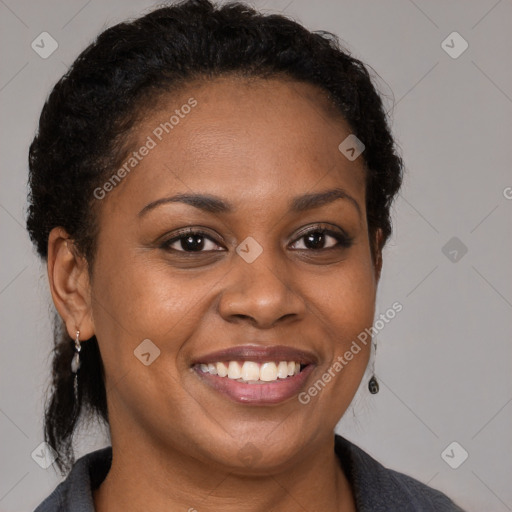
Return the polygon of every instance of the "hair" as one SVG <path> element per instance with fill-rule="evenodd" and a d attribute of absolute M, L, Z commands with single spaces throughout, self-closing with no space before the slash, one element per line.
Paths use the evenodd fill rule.
<path fill-rule="evenodd" d="M 29 197 L 27 229 L 41 259 L 47 260 L 49 232 L 56 227 L 63 227 L 87 262 L 88 272 L 92 273 L 98 227 L 98 202 L 93 195 L 94 189 L 101 185 L 126 154 L 129 136 L 141 116 L 148 112 L 157 99 L 194 81 L 232 75 L 253 78 L 284 78 L 316 86 L 331 99 L 333 115 L 341 114 L 353 133 L 366 145 L 363 155 L 366 171 L 366 208 L 372 258 L 375 251 L 374 236 L 379 228 L 383 233 L 381 249 L 391 234 L 390 207 L 402 183 L 403 165 L 392 136 L 382 101 L 364 64 L 343 48 L 337 36 L 326 31 L 312 32 L 283 15 L 263 14 L 242 3 L 216 5 L 208 0 L 187 0 L 173 5 L 160 7 L 132 21 L 120 23 L 104 31 L 78 57 L 63 77 L 57 82 L 43 107 L 37 133 L 29 149 Z M 74 465 L 73 438 L 82 417 L 97 418 L 109 425 L 103 365 L 95 335 L 82 346 L 77 401 L 73 392 L 73 375 L 70 370 L 74 347 L 59 317 L 55 317 L 51 392 L 45 408 L 45 440 L 58 452 L 57 465 L 63 475 Z"/>

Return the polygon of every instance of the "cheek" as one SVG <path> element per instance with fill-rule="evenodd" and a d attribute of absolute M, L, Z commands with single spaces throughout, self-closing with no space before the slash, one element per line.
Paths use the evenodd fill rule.
<path fill-rule="evenodd" d="M 148 339 L 163 351 L 165 346 L 165 355 L 169 363 L 173 364 L 182 345 L 200 322 L 208 297 L 208 292 L 221 276 L 218 271 L 193 275 L 193 273 L 177 272 L 163 262 L 156 262 L 144 257 L 134 257 L 123 259 L 98 259 L 93 287 L 93 313 L 96 333 L 108 375 L 116 376 L 128 367 L 138 368 L 140 364 L 134 356 L 134 352 L 143 341 Z"/>
<path fill-rule="evenodd" d="M 374 315 L 376 292 L 376 283 L 374 277 L 374 270 L 369 259 L 355 252 L 352 256 L 328 272 L 322 271 L 322 275 L 311 276 L 306 278 L 303 284 L 312 311 L 320 321 L 320 325 L 330 330 L 330 339 L 340 339 L 342 345 L 349 339 L 355 338 L 359 333 L 372 324 Z M 339 351 L 344 347 L 338 347 Z"/>
<path fill-rule="evenodd" d="M 187 412 L 194 405 L 183 384 L 182 368 L 178 365 L 180 350 L 200 324 L 206 306 L 207 292 L 220 277 L 208 276 L 193 278 L 184 274 L 179 275 L 166 265 L 148 261 L 144 258 L 129 258 L 114 264 L 104 263 L 95 274 L 94 294 L 98 298 L 93 309 L 95 328 L 105 372 L 109 407 L 114 413 L 111 419 L 136 416 L 142 422 L 147 422 L 144 427 L 150 432 L 155 421 L 154 411 L 173 415 L 176 426 L 186 419 Z M 174 404 L 180 404 L 179 412 Z M 183 415 L 182 421 L 177 417 Z"/>
<path fill-rule="evenodd" d="M 334 427 L 350 404 L 359 386 L 369 360 L 371 345 L 371 339 L 365 331 L 373 323 L 375 307 L 376 284 L 372 266 L 361 263 L 366 260 L 354 258 L 340 266 L 337 272 L 333 272 L 327 276 L 316 277 L 317 287 L 309 287 L 308 301 L 316 323 L 325 338 L 321 342 L 325 351 L 325 359 L 312 383 L 299 398 L 301 404 L 316 412 L 311 416 L 319 415 L 323 417 L 326 423 Z"/>

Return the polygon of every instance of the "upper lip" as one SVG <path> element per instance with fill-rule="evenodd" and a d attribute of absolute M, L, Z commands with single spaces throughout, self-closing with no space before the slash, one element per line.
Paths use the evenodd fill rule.
<path fill-rule="evenodd" d="M 228 361 L 251 361 L 261 363 L 271 361 L 293 361 L 302 364 L 310 364 L 316 362 L 316 357 L 309 351 L 281 345 L 268 346 L 252 345 L 243 345 L 221 350 L 198 357 L 193 360 L 192 364 L 204 364 Z"/>

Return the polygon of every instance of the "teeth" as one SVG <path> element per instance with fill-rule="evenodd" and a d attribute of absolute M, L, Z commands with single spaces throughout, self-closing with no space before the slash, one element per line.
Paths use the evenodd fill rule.
<path fill-rule="evenodd" d="M 238 362 L 234 361 L 230 361 L 232 362 L 229 362 L 228 371 L 228 378 L 233 379 L 237 379 L 241 378 L 242 372 L 241 373 L 241 368 Z"/>
<path fill-rule="evenodd" d="M 263 363 L 260 369 L 260 380 L 268 382 L 273 381 L 277 379 L 277 368 L 275 363 L 273 362 L 269 362 L 267 363 Z"/>
<path fill-rule="evenodd" d="M 221 362 L 205 364 L 200 364 L 199 366 L 202 372 L 229 378 L 239 382 L 252 383 L 258 383 L 271 382 L 280 379 L 282 380 L 300 373 L 300 363 L 292 361 L 279 361 L 277 362 L 271 361 L 260 364 L 252 361 L 246 361 L 242 364 L 237 361 L 231 361 L 227 362 Z"/>
<path fill-rule="evenodd" d="M 218 373 L 219 377 L 226 377 L 228 374 L 228 368 L 224 363 L 220 362 L 218 362 L 217 364 L 216 362 L 217 375 Z"/>
<path fill-rule="evenodd" d="M 242 367 L 242 373 L 241 378 L 245 381 L 255 381 L 259 380 L 260 376 L 260 369 L 258 364 L 254 362 L 246 361 Z"/>
<path fill-rule="evenodd" d="M 287 378 L 288 374 L 288 366 L 287 362 L 284 361 L 280 361 L 277 367 L 277 377 L 281 379 Z"/>

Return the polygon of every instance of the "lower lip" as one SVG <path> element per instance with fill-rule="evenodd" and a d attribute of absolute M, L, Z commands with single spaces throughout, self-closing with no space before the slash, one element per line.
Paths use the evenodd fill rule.
<path fill-rule="evenodd" d="M 249 384 L 238 382 L 227 377 L 222 377 L 201 371 L 198 367 L 193 368 L 204 383 L 236 402 L 254 405 L 263 405 L 280 403 L 293 397 L 298 394 L 308 376 L 310 375 L 314 368 L 314 364 L 308 364 L 300 373 L 296 375 L 270 382 L 261 384 Z"/>

